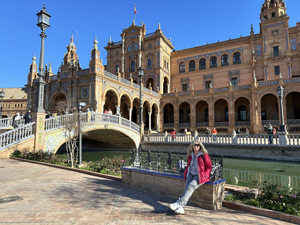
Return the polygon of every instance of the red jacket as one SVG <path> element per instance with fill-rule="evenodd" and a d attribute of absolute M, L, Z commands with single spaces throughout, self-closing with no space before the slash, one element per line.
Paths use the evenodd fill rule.
<path fill-rule="evenodd" d="M 201 184 L 206 182 L 210 180 L 210 173 L 212 169 L 212 165 L 211 160 L 208 154 L 203 155 L 203 156 L 205 160 L 205 166 L 202 158 L 200 155 L 197 157 L 198 169 L 199 183 Z M 186 180 L 188 169 L 192 160 L 192 156 L 189 156 L 187 166 L 184 172 L 184 180 Z"/>

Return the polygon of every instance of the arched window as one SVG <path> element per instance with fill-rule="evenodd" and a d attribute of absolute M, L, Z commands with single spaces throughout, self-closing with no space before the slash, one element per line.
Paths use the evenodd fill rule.
<path fill-rule="evenodd" d="M 241 54 L 239 52 L 235 52 L 237 53 L 234 53 L 233 58 L 233 62 L 234 66 L 236 64 L 241 64 Z"/>
<path fill-rule="evenodd" d="M 212 58 L 211 56 L 210 63 L 210 68 L 216 68 L 217 66 L 217 59 L 214 55 Z"/>
<path fill-rule="evenodd" d="M 190 60 L 189 67 L 189 72 L 194 71 L 195 71 L 195 62 L 193 59 L 191 62 Z"/>
<path fill-rule="evenodd" d="M 247 120 L 247 116 L 246 107 L 243 105 L 242 105 L 238 107 L 238 120 L 241 121 L 245 121 Z"/>
<path fill-rule="evenodd" d="M 148 59 L 148 67 L 152 66 L 152 60 L 150 59 Z"/>
<path fill-rule="evenodd" d="M 116 72 L 120 71 L 119 70 L 119 65 L 116 65 Z"/>
<path fill-rule="evenodd" d="M 136 71 L 135 70 L 135 61 L 133 59 L 131 62 L 130 72 Z"/>
<path fill-rule="evenodd" d="M 179 113 L 179 117 L 180 123 L 183 123 L 184 121 L 184 113 L 182 109 L 180 109 Z"/>
<path fill-rule="evenodd" d="M 221 61 L 222 61 L 221 67 L 222 66 L 228 66 L 229 64 L 228 56 L 229 55 L 226 54 L 222 55 Z"/>
<path fill-rule="evenodd" d="M 185 73 L 185 63 L 183 62 L 182 61 L 179 65 L 179 73 Z"/>
<path fill-rule="evenodd" d="M 203 70 L 206 69 L 206 61 L 203 57 L 199 62 L 199 70 Z"/>

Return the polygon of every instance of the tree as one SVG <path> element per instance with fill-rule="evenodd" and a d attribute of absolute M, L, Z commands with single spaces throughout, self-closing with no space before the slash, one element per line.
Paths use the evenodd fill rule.
<path fill-rule="evenodd" d="M 77 142 L 79 135 L 79 113 L 74 110 L 73 109 L 72 105 L 66 101 L 60 101 L 58 105 L 58 113 L 61 114 L 62 116 L 63 130 L 66 140 L 66 152 L 68 160 L 68 164 L 74 169 L 74 165 L 78 162 L 78 152 L 79 154 Z M 70 112 L 73 112 L 70 114 L 66 114 Z"/>

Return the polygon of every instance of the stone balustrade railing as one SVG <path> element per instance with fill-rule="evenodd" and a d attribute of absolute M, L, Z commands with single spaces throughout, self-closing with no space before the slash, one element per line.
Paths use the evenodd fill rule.
<path fill-rule="evenodd" d="M 13 118 L 11 117 L 7 118 L 4 118 L 0 119 L 0 128 L 3 128 L 12 126 L 12 124 Z"/>
<path fill-rule="evenodd" d="M 144 142 L 169 143 L 189 143 L 196 138 L 205 144 L 221 144 L 229 145 L 227 144 L 234 145 L 253 145 L 257 146 L 270 145 L 269 142 L 270 135 L 266 134 L 261 134 L 237 135 L 234 137 L 231 135 L 224 134 L 210 135 L 191 135 L 177 134 L 175 140 L 171 134 L 164 133 L 166 134 L 154 135 L 146 135 L 144 138 Z M 272 135 L 272 140 L 273 146 L 300 146 L 300 135 L 280 134 Z"/>
<path fill-rule="evenodd" d="M 45 120 L 45 131 L 49 131 L 54 129 L 58 129 L 63 127 L 69 122 L 73 119 L 74 115 L 75 114 L 66 114 L 68 115 L 64 115 L 53 117 L 51 117 Z M 81 117 L 82 119 L 82 123 L 86 123 L 87 121 L 87 113 L 82 113 Z"/>
<path fill-rule="evenodd" d="M 21 140 L 32 137 L 34 136 L 33 131 L 33 125 L 35 124 L 34 122 L 32 123 L 26 124 L 14 129 L 4 133 L 0 134 L 0 150 L 1 150 L 11 145 L 16 143 Z"/>

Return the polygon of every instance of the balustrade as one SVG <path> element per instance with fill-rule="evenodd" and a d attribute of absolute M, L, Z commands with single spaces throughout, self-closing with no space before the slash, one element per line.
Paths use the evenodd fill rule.
<path fill-rule="evenodd" d="M 0 150 L 6 148 L 6 147 L 15 143 L 26 138 L 28 138 L 34 136 L 32 132 L 33 128 L 34 123 L 35 122 L 24 125 L 18 128 L 16 128 L 10 131 L 0 134 Z"/>
<path fill-rule="evenodd" d="M 8 127 L 12 126 L 12 120 L 13 122 L 12 117 L 8 118 L 4 118 L 0 119 L 0 127 Z"/>

